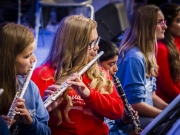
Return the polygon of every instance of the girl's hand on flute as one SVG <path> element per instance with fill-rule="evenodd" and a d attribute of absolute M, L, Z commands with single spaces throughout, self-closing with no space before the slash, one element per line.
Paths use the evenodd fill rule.
<path fill-rule="evenodd" d="M 44 101 L 50 96 L 56 92 L 54 91 L 57 91 L 59 87 L 58 85 L 53 85 L 49 86 L 44 92 L 44 94 L 43 101 Z M 49 111 L 47 112 L 50 112 L 56 108 L 59 104 L 59 99 L 58 98 L 50 104 L 46 109 Z"/>
<path fill-rule="evenodd" d="M 50 95 L 54 94 L 55 91 L 59 89 L 57 88 L 60 86 L 56 85 L 52 85 L 50 86 L 44 91 L 44 95 L 42 99 L 43 99 L 44 102 Z"/>
<path fill-rule="evenodd" d="M 5 121 L 7 125 L 8 126 L 9 126 L 11 121 L 10 118 L 4 115 L 1 115 L 2 117 Z M 12 123 L 12 125 L 17 121 L 15 120 L 13 120 Z"/>
<path fill-rule="evenodd" d="M 75 73 L 71 75 L 72 76 L 68 78 L 67 81 L 68 84 L 72 86 L 71 87 L 75 90 L 77 94 L 81 96 L 82 98 L 86 98 L 89 97 L 90 93 L 90 91 L 82 81 L 78 73 Z"/>
<path fill-rule="evenodd" d="M 15 111 L 18 112 L 15 117 L 16 121 L 17 121 L 25 125 L 31 125 L 33 122 L 33 120 L 28 110 L 26 109 L 25 104 L 25 99 L 19 98 L 16 99 L 15 107 Z"/>

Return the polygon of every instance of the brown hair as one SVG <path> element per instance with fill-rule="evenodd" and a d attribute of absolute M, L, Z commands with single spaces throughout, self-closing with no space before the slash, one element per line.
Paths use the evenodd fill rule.
<path fill-rule="evenodd" d="M 8 111 L 16 93 L 17 87 L 19 85 L 17 79 L 17 75 L 16 71 L 15 62 L 17 55 L 20 53 L 29 45 L 34 42 L 34 36 L 30 29 L 29 29 L 26 27 L 18 24 L 12 23 L 4 23 L 0 24 L 0 64 L 1 62 L 0 71 L 0 88 L 4 88 L 4 92 L 0 99 L 0 114 L 7 114 Z"/>
<path fill-rule="evenodd" d="M 134 12 L 131 18 L 130 26 L 126 32 L 119 48 L 120 50 L 120 54 L 121 54 L 123 59 L 127 51 L 133 47 L 136 46 L 138 47 L 144 56 L 146 63 L 146 76 L 148 77 L 152 75 L 157 76 L 158 65 L 157 64 L 155 56 L 156 42 L 155 32 L 157 24 L 158 15 L 158 11 L 160 11 L 159 7 L 155 6 L 157 5 L 150 4 L 149 5 L 145 5 L 140 7 L 135 11 Z"/>
<path fill-rule="evenodd" d="M 169 29 L 169 26 L 170 28 L 175 18 L 178 14 L 180 11 L 180 6 L 175 4 L 165 3 L 167 4 L 164 4 L 160 5 L 160 7 L 165 17 L 166 23 L 168 28 L 166 29 L 165 34 L 165 38 L 161 40 L 165 45 L 167 48 L 169 53 L 168 57 L 169 61 L 170 72 L 172 79 L 174 82 L 179 81 L 180 81 L 180 56 L 179 51 L 174 42 L 174 39 Z"/>

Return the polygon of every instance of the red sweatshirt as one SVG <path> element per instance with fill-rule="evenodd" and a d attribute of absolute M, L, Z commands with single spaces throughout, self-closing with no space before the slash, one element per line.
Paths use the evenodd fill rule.
<path fill-rule="evenodd" d="M 57 120 L 58 122 L 57 116 L 56 116 L 52 113 L 50 113 L 49 127 L 50 127 L 52 134 L 53 135 L 104 135 L 108 135 L 108 128 L 104 122 L 104 117 L 106 117 L 110 119 L 116 119 L 121 118 L 124 112 L 124 105 L 115 88 L 115 86 L 113 86 L 113 92 L 110 94 L 101 94 L 95 90 L 98 90 L 96 89 L 90 89 L 88 85 L 92 82 L 91 81 L 87 76 L 88 75 L 84 74 L 83 73 L 82 78 L 83 81 L 90 90 L 90 96 L 86 99 L 82 99 L 74 90 L 69 91 L 68 94 L 69 98 L 71 98 L 73 105 L 72 107 L 68 108 L 67 107 L 67 103 L 64 99 L 59 108 L 62 114 L 62 122 L 61 124 L 57 126 Z M 36 83 L 40 90 L 41 94 L 42 96 L 44 91 L 48 86 L 54 84 L 53 75 L 54 75 L 54 71 L 52 68 L 48 68 L 49 64 L 44 64 L 46 65 L 41 66 L 35 70 L 32 76 L 32 80 Z M 64 111 L 68 112 L 69 121 L 68 123 L 65 119 Z M 46 68 L 45 72 L 42 70 L 45 66 Z"/>
<path fill-rule="evenodd" d="M 168 103 L 170 103 L 179 93 L 180 95 L 180 82 L 173 82 L 173 81 L 170 74 L 170 69 L 169 65 L 168 56 L 169 55 L 167 47 L 161 42 L 158 42 L 158 48 L 157 59 L 157 63 L 159 67 L 159 74 L 156 81 L 157 87 L 156 94 L 161 98 Z M 180 50 L 180 36 L 179 38 L 175 38 L 175 43 L 178 49 Z"/>

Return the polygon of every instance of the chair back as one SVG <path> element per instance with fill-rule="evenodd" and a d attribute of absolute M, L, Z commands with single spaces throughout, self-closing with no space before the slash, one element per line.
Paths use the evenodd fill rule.
<path fill-rule="evenodd" d="M 51 6 L 49 5 L 54 6 L 84 6 L 88 4 L 92 4 L 92 0 L 41 0 L 38 2 L 42 5 L 44 5 L 49 6 L 47 5 Z"/>

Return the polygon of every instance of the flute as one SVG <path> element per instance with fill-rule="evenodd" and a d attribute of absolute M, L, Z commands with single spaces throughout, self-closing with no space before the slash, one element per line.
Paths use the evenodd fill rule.
<path fill-rule="evenodd" d="M 44 105 L 46 108 L 54 101 L 70 86 L 66 81 L 62 83 L 58 89 L 59 90 L 54 91 L 56 92 L 50 96 L 44 101 Z M 78 74 L 81 76 L 85 71 L 89 69 L 90 65 L 91 67 L 99 57 L 103 55 L 101 54 L 105 53 L 102 51 L 98 53 L 93 59 L 94 60 L 91 60 L 83 69 L 82 68 Z"/>
<path fill-rule="evenodd" d="M 129 116 L 130 120 L 130 122 L 131 122 L 134 129 L 136 130 L 137 129 L 141 129 L 140 125 L 137 121 L 134 115 L 133 116 L 133 111 L 132 113 L 133 109 L 132 106 L 129 104 L 126 96 L 123 89 L 121 84 L 118 78 L 114 75 L 112 76 L 118 92 L 121 97 L 124 104 L 126 114 Z"/>
<path fill-rule="evenodd" d="M 11 105 L 7 115 L 8 119 L 9 117 L 10 119 L 11 120 L 9 125 L 8 128 L 10 129 L 11 126 L 13 121 L 16 114 L 19 114 L 19 112 L 16 112 L 14 106 L 15 102 L 17 98 L 23 98 L 23 96 L 26 90 L 28 85 L 34 69 L 37 61 L 36 62 L 35 61 L 30 69 L 29 71 L 28 69 L 28 73 L 26 77 L 22 87 L 21 92 L 16 92 L 16 94 Z"/>

